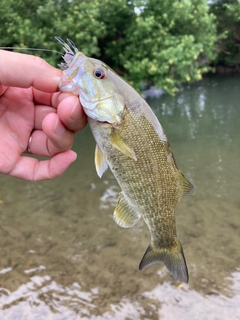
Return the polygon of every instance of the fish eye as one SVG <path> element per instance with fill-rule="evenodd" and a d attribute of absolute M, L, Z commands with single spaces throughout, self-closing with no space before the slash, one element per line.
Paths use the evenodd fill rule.
<path fill-rule="evenodd" d="M 99 68 L 95 69 L 94 69 L 93 73 L 95 77 L 95 78 L 100 79 L 104 79 L 106 75 L 105 71 L 103 69 Z"/>

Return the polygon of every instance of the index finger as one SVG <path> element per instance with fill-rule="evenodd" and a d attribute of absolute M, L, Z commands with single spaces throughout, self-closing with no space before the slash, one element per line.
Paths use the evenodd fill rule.
<path fill-rule="evenodd" d="M 41 58 L 36 56 L 12 52 L 0 50 L 0 84 L 7 86 L 19 87 L 24 88 L 33 87 L 39 90 L 49 92 L 53 92 L 57 91 L 58 87 L 58 83 L 61 77 L 62 71 L 58 69 L 53 67 Z"/>

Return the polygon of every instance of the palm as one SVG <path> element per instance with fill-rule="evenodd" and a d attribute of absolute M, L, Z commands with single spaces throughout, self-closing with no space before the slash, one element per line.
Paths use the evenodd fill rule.
<path fill-rule="evenodd" d="M 76 154 L 70 150 L 73 143 L 74 134 L 82 129 L 86 124 L 86 117 L 84 114 L 78 97 L 70 94 L 58 92 L 58 84 L 63 72 L 51 66 L 39 57 L 0 50 L 0 63 L 1 61 L 0 74 L 0 173 L 4 173 L 16 177 L 27 180 L 41 180 L 50 179 L 61 175 L 76 158 Z M 29 157 L 28 154 L 22 155 L 26 151 L 34 155 L 49 157 L 50 159 L 41 161 L 33 157 Z"/>
<path fill-rule="evenodd" d="M 0 85 L 0 116 L 0 172 L 16 177 L 28 180 L 37 180 L 50 179 L 63 173 L 76 157 L 75 153 L 70 150 L 73 140 L 74 132 L 78 131 L 84 127 L 86 123 L 86 117 L 82 116 L 76 121 L 70 119 L 73 105 L 78 101 L 77 108 L 77 114 L 81 115 L 82 113 L 78 98 L 57 92 L 53 93 L 42 92 L 31 87 L 27 89 L 12 87 L 7 88 Z M 30 148 L 32 154 L 51 158 L 49 160 L 40 161 L 32 157 L 21 155 L 27 151 L 30 136 L 32 136 Z"/>
<path fill-rule="evenodd" d="M 32 88 L 26 89 L 9 87 L 0 98 L 0 171 L 7 173 L 13 169 L 22 153 L 27 149 L 28 141 L 32 130 L 34 126 L 34 105 L 32 92 Z"/>

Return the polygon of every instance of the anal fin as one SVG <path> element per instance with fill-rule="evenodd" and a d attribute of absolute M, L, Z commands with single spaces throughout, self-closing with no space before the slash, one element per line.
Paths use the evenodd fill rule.
<path fill-rule="evenodd" d="M 115 209 L 113 215 L 115 221 L 119 226 L 123 228 L 127 228 L 131 227 L 137 223 L 141 216 L 140 214 L 131 207 L 125 198 L 122 192 L 119 195 L 117 204 Z"/>

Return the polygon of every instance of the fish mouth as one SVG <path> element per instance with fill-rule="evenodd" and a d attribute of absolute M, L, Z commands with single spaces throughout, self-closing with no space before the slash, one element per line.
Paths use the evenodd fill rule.
<path fill-rule="evenodd" d="M 74 85 L 73 81 L 69 77 L 62 75 L 62 76 L 59 82 L 58 87 L 60 91 L 65 92 L 70 92 L 74 94 L 79 95 L 81 91 L 85 91 L 77 85 Z"/>
<path fill-rule="evenodd" d="M 69 61 L 69 62 L 65 60 L 68 65 L 68 68 L 64 70 L 58 86 L 61 91 L 67 92 L 71 92 L 75 94 L 79 94 L 81 90 L 82 91 L 85 91 L 81 88 L 80 90 L 78 80 L 81 78 L 84 72 L 83 68 L 84 66 L 85 55 L 81 52 L 77 52 L 75 56 L 72 61 Z"/>
<path fill-rule="evenodd" d="M 71 93 L 79 95 L 81 91 L 88 93 L 82 88 L 81 88 L 79 83 L 78 80 L 81 76 L 82 71 L 81 66 L 77 66 L 73 68 L 68 68 L 67 70 L 63 71 L 62 77 L 60 79 L 58 87 L 60 91 L 67 92 L 71 92 Z"/>

